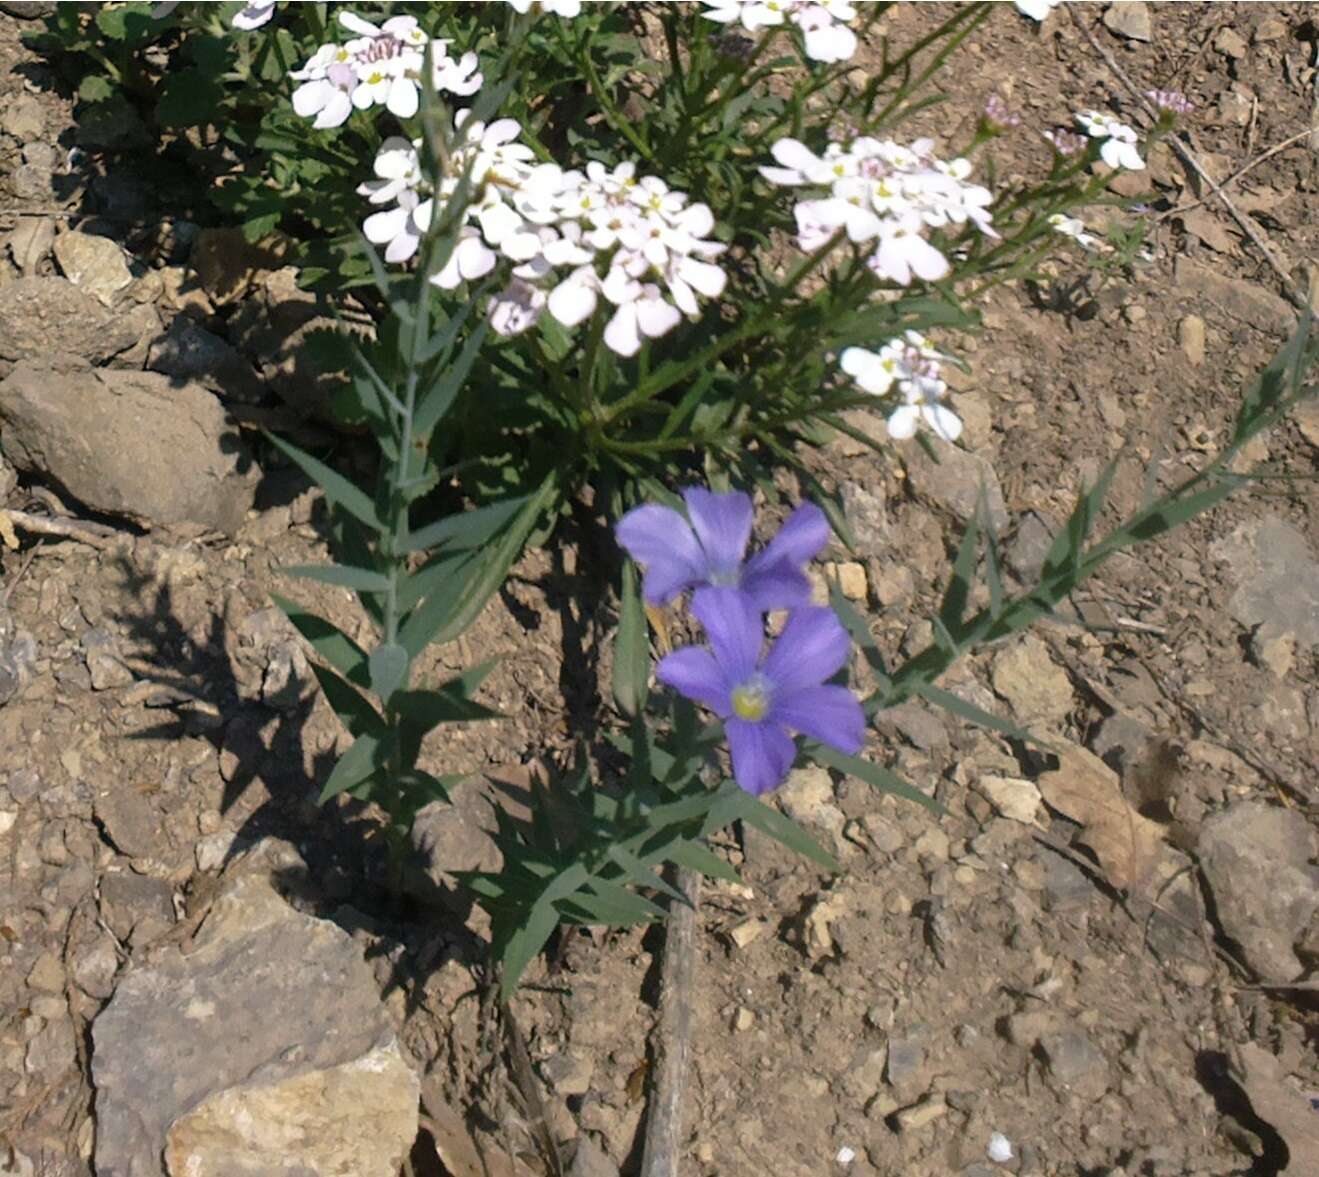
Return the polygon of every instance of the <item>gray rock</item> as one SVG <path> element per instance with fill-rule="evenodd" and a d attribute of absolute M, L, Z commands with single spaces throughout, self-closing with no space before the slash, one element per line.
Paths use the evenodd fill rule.
<path fill-rule="evenodd" d="M 40 266 L 50 252 L 55 236 L 55 223 L 53 217 L 23 217 L 8 235 L 7 244 L 14 263 L 24 277 L 31 277 L 36 275 Z"/>
<path fill-rule="evenodd" d="M 416 1136 L 419 1085 L 390 1028 L 371 972 L 351 938 L 334 924 L 299 914 L 259 878 L 241 878 L 217 900 L 190 954 L 165 949 L 152 963 L 129 970 L 93 1027 L 92 1073 L 99 1116 L 94 1160 L 98 1173 L 160 1174 L 162 1157 L 169 1177 L 198 1173 L 243 1174 L 270 1172 L 272 1158 L 279 1157 L 279 1173 L 308 1176 L 352 1173 L 357 1177 L 394 1177 Z"/>
<path fill-rule="evenodd" d="M 491 835 L 494 825 L 491 797 L 482 778 L 468 778 L 450 789 L 451 804 L 436 801 L 424 807 L 418 814 L 412 829 L 412 843 L 420 862 L 423 877 L 412 881 L 422 892 L 444 903 L 453 896 L 455 879 L 451 872 L 467 870 L 496 870 L 503 864 L 502 856 Z"/>
<path fill-rule="evenodd" d="M 975 515 L 982 488 L 985 494 L 990 519 L 996 531 L 1002 531 L 1007 525 L 1008 517 L 999 480 L 990 462 L 982 456 L 961 449 L 935 436 L 930 442 L 939 461 L 932 460 L 923 449 L 914 445 L 904 452 L 910 484 L 917 495 L 946 510 L 963 522 Z"/>
<path fill-rule="evenodd" d="M 27 631 L 16 625 L 8 611 L 0 605 L 0 706 L 4 705 L 18 694 L 31 677 L 31 668 L 37 659 L 38 649 L 35 639 Z"/>
<path fill-rule="evenodd" d="M 112 784 L 98 789 L 94 799 L 94 812 L 106 835 L 120 852 L 132 858 L 147 858 L 158 854 L 162 848 L 161 815 L 144 794 L 127 781 L 117 780 Z"/>
<path fill-rule="evenodd" d="M 1252 327 L 1281 337 L 1290 335 L 1296 324 L 1296 313 L 1287 301 L 1260 286 L 1242 279 L 1229 277 L 1210 267 L 1183 256 L 1176 258 L 1174 282 L 1182 297 L 1200 296 L 1230 316 Z"/>
<path fill-rule="evenodd" d="M 115 302 L 117 294 L 133 281 L 122 247 L 109 238 L 76 231 L 71 231 L 56 237 L 53 248 L 56 260 L 65 276 L 78 288 L 92 295 L 108 307 Z"/>
<path fill-rule="evenodd" d="M 1046 557 L 1054 537 L 1048 522 L 1034 511 L 1027 511 L 1019 519 L 1014 536 L 1008 545 L 1005 553 L 1008 564 L 1018 577 L 1025 582 L 1034 582 L 1038 580 Z"/>
<path fill-rule="evenodd" d="M 184 380 L 193 380 L 223 399 L 253 404 L 263 396 L 263 387 L 249 364 L 227 341 L 194 323 L 185 316 L 179 316 L 171 324 L 166 333 L 152 344 L 148 353 L 147 365 L 149 369 Z"/>
<path fill-rule="evenodd" d="M 997 652 L 992 664 L 991 679 L 994 690 L 1008 701 L 1016 718 L 1023 724 L 1042 723 L 1049 725 L 1059 725 L 1073 709 L 1074 701 L 1070 680 L 1065 670 L 1054 662 L 1047 646 L 1039 639 L 1029 635 Z"/>
<path fill-rule="evenodd" d="M 1106 7 L 1103 18 L 1104 25 L 1112 32 L 1129 40 L 1148 42 L 1152 40 L 1152 24 L 1149 6 L 1141 0 L 1115 0 Z"/>
<path fill-rule="evenodd" d="M 785 813 L 800 825 L 814 828 L 827 834 L 836 848 L 841 841 L 846 818 L 837 804 L 832 780 L 826 769 L 812 766 L 792 771 L 776 795 Z"/>
<path fill-rule="evenodd" d="M 54 353 L 76 356 L 99 364 L 131 349 L 138 342 L 149 319 L 137 313 L 125 314 L 111 310 L 90 294 L 63 277 L 23 277 L 0 288 L 0 360 L 47 359 Z M 156 321 L 150 307 L 141 307 L 134 311 L 148 313 L 151 322 Z"/>
<path fill-rule="evenodd" d="M 875 557 L 889 554 L 892 544 L 891 527 L 885 499 L 862 485 L 848 482 L 842 485 L 842 499 L 844 516 L 852 532 L 857 554 L 863 557 Z"/>
<path fill-rule="evenodd" d="M 119 656 L 115 639 L 106 629 L 92 628 L 84 633 L 81 643 L 90 678 L 92 689 L 98 691 L 130 685 L 135 677 Z"/>
<path fill-rule="evenodd" d="M 57 5 L 53 0 L 6 0 L 0 3 L 0 11 L 21 20 L 32 20 L 43 19 L 55 13 Z"/>
<path fill-rule="evenodd" d="M 1227 604 L 1230 612 L 1243 626 L 1266 628 L 1268 635 L 1293 634 L 1299 647 L 1307 648 L 1319 642 L 1319 564 L 1302 534 L 1286 522 L 1271 516 L 1249 521 L 1209 547 L 1211 557 L 1228 565 L 1231 578 L 1239 586 Z"/>
<path fill-rule="evenodd" d="M 876 727 L 882 733 L 889 734 L 895 732 L 899 734 L 915 747 L 924 751 L 935 752 L 946 750 L 950 743 L 948 733 L 943 720 L 927 705 L 915 700 L 910 700 L 884 711 L 877 716 Z"/>
<path fill-rule="evenodd" d="M 24 1062 L 26 1071 L 44 1083 L 54 1083 L 75 1066 L 77 1061 L 75 1033 L 72 1021 L 66 1016 L 51 1019 L 28 1043 Z"/>
<path fill-rule="evenodd" d="M 1097 1050 L 1083 1031 L 1072 1029 L 1042 1036 L 1040 1043 L 1051 1078 L 1060 1086 L 1086 1099 L 1098 1099 L 1109 1087 L 1109 1070 L 1107 1061 L 1102 1053 Z"/>
<path fill-rule="evenodd" d="M 564 1051 L 551 1056 L 540 1066 L 543 1076 L 557 1094 L 565 1097 L 583 1095 L 590 1089 L 594 1071 L 594 1062 L 590 1057 Z"/>
<path fill-rule="evenodd" d="M 1045 910 L 1056 913 L 1085 908 L 1094 896 L 1094 885 L 1084 872 L 1068 858 L 1041 846 L 1037 851 L 1045 869 L 1042 899 Z"/>
<path fill-rule="evenodd" d="M 173 388 L 168 378 L 154 373 L 54 368 L 26 360 L 0 386 L 0 420 L 6 453 L 19 468 L 59 482 L 72 496 L 93 509 L 147 523 L 190 523 L 231 533 L 237 529 L 253 501 L 256 473 L 248 452 L 213 395 L 192 383 Z"/>
<path fill-rule="evenodd" d="M 1317 852 L 1315 835 L 1302 813 L 1267 805 L 1259 801 L 1242 801 L 1204 821 L 1198 849 L 1201 865 L 1214 899 L 1218 921 L 1225 935 L 1238 945 L 1247 964 L 1262 980 L 1283 983 L 1298 979 L 1304 968 L 1294 949 L 1319 905 L 1319 869 L 1309 864 Z"/>
<path fill-rule="evenodd" d="M 100 887 L 100 911 L 106 926 L 122 941 L 133 941 L 135 945 L 149 944 L 169 929 L 175 921 L 172 887 L 163 880 L 125 870 L 114 870 L 104 874 Z"/>
<path fill-rule="evenodd" d="M 6 108 L 0 116 L 0 130 L 22 143 L 40 139 L 45 130 L 45 118 L 40 102 L 31 95 L 20 94 L 10 98 Z"/>
<path fill-rule="evenodd" d="M 919 1027 L 891 1034 L 888 1041 L 884 1077 L 889 1084 L 900 1092 L 914 1093 L 923 1087 L 926 1079 L 926 1052 L 923 1032 Z"/>
<path fill-rule="evenodd" d="M 278 711 L 291 712 L 298 708 L 311 686 L 312 673 L 301 647 L 292 640 L 276 644 L 270 649 L 261 689 L 261 697 L 265 704 Z"/>
<path fill-rule="evenodd" d="M 619 1168 L 593 1140 L 590 1136 L 584 1134 L 579 1137 L 568 1177 L 619 1177 Z"/>

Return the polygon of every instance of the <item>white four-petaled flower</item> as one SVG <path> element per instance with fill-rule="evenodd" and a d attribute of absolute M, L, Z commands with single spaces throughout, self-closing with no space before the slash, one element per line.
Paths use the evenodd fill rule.
<path fill-rule="evenodd" d="M 1138 137 L 1134 129 L 1109 115 L 1096 111 L 1084 111 L 1076 114 L 1075 119 L 1091 138 L 1103 140 L 1100 149 L 1100 157 L 1107 165 L 1116 169 L 1141 170 L 1146 166 L 1137 149 Z"/>
<path fill-rule="evenodd" d="M 963 426 L 957 415 L 942 402 L 947 393 L 947 385 L 940 377 L 940 363 L 943 358 L 920 333 L 909 330 L 903 336 L 887 342 L 878 353 L 857 347 L 846 348 L 840 356 L 840 367 L 865 391 L 878 397 L 891 398 L 895 391 L 901 399 L 888 415 L 886 424 L 890 436 L 899 440 L 910 439 L 922 422 L 947 441 L 955 441 L 961 434 Z"/>
<path fill-rule="evenodd" d="M 711 20 L 726 24 L 737 22 L 748 32 L 753 33 L 789 24 L 801 31 L 805 55 L 812 60 L 831 64 L 851 59 L 858 46 L 857 36 L 848 25 L 856 17 L 856 7 L 848 0 L 703 0 L 704 8 L 702 15 Z"/>

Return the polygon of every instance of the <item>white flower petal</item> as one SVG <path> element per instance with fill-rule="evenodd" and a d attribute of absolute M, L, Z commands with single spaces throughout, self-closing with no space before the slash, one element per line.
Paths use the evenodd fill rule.
<path fill-rule="evenodd" d="M 401 77 L 393 80 L 390 86 L 386 105 L 389 112 L 401 119 L 407 119 L 415 116 L 419 108 L 419 95 L 416 85 L 410 78 Z"/>
<path fill-rule="evenodd" d="M 636 307 L 634 301 L 619 306 L 607 325 L 603 337 L 607 346 L 617 354 L 627 357 L 635 355 L 640 348 L 641 340 L 638 328 Z"/>
<path fill-rule="evenodd" d="M 914 436 L 920 415 L 918 406 L 904 405 L 894 411 L 888 418 L 886 424 L 890 437 L 899 440 L 906 440 Z"/>
<path fill-rule="evenodd" d="M 549 312 L 558 322 L 567 327 L 577 326 L 593 313 L 597 304 L 596 290 L 586 282 L 576 278 L 570 278 L 559 285 L 549 294 L 548 305 Z"/>

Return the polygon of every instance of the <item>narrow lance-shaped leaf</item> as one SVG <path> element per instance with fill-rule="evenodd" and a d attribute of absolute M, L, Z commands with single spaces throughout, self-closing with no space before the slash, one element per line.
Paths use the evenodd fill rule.
<path fill-rule="evenodd" d="M 384 592 L 389 588 L 390 580 L 381 573 L 370 569 L 334 564 L 321 565 L 294 565 L 279 569 L 285 575 L 300 577 L 361 592 Z"/>
<path fill-rule="evenodd" d="M 407 619 L 399 634 L 400 643 L 415 657 L 432 641 L 442 642 L 455 639 L 475 619 L 491 595 L 499 588 L 541 513 L 551 500 L 556 486 L 555 477 L 550 475 L 502 534 L 480 557 L 478 571 L 466 585 L 465 594 L 461 600 L 439 599 L 434 592 Z"/>
<path fill-rule="evenodd" d="M 835 874 L 841 869 L 835 859 L 794 822 L 727 781 L 723 793 L 710 811 L 712 820 L 718 818 L 722 825 L 740 819 L 772 837 L 789 849 L 809 859 L 827 871 Z"/>
<path fill-rule="evenodd" d="M 366 733 L 359 737 L 339 759 L 322 789 L 319 799 L 321 804 L 342 793 L 357 787 L 369 779 L 379 766 L 382 758 L 382 744 L 374 734 Z"/>
<path fill-rule="evenodd" d="M 370 656 L 369 666 L 372 691 L 387 705 L 399 687 L 404 684 L 411 666 L 411 659 L 405 649 L 396 642 L 379 644 Z"/>
<path fill-rule="evenodd" d="M 377 533 L 383 529 L 372 499 L 363 491 L 324 463 L 288 442 L 266 431 L 267 440 L 296 464 L 324 490 L 328 501 L 341 507 Z"/>
<path fill-rule="evenodd" d="M 817 762 L 857 777 L 883 791 L 917 803 L 942 817 L 944 810 L 934 799 L 921 792 L 884 767 L 840 752 L 825 745 L 812 742 L 808 745 L 807 755 Z"/>
<path fill-rule="evenodd" d="M 645 708 L 650 670 L 648 628 L 635 569 L 629 560 L 623 567 L 619 625 L 613 651 L 613 694 L 619 708 L 626 716 L 636 716 Z"/>
<path fill-rule="evenodd" d="M 272 600 L 286 615 L 297 630 L 311 645 L 315 653 L 357 686 L 366 687 L 370 685 L 367 669 L 367 654 L 355 641 L 327 620 L 292 601 L 277 594 L 271 594 Z"/>

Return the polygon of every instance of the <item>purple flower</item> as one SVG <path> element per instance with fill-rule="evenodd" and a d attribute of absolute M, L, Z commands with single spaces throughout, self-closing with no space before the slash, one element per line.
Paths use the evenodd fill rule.
<path fill-rule="evenodd" d="M 809 604 L 811 587 L 802 568 L 826 544 L 829 528 L 823 512 L 812 504 L 799 505 L 767 546 L 743 564 L 752 529 L 753 509 L 750 497 L 742 492 L 718 493 L 695 487 L 682 491 L 688 517 L 659 504 L 644 504 L 627 513 L 616 525 L 617 540 L 634 560 L 646 566 L 643 588 L 645 599 L 652 604 L 666 603 L 687 589 L 705 585 L 741 588 L 763 612 Z"/>
<path fill-rule="evenodd" d="M 797 753 L 789 729 L 851 754 L 858 753 L 864 741 L 865 717 L 859 701 L 845 687 L 825 684 L 849 660 L 849 636 L 830 608 L 808 607 L 793 610 L 780 637 L 764 652 L 763 616 L 746 594 L 733 588 L 703 587 L 695 592 L 690 609 L 705 629 L 711 648 L 687 647 L 665 656 L 657 666 L 657 679 L 716 712 L 725 721 L 735 778 L 743 789 L 757 796 L 781 784 Z"/>

